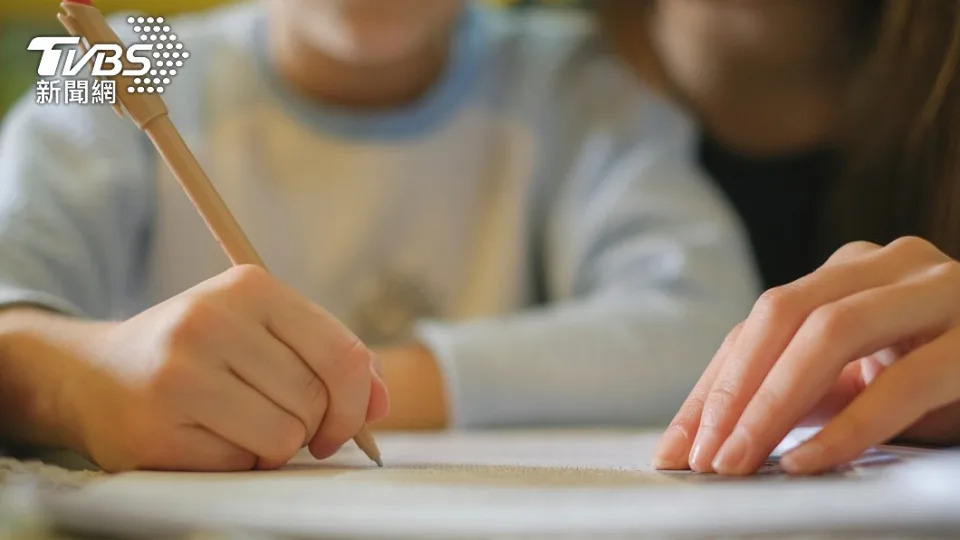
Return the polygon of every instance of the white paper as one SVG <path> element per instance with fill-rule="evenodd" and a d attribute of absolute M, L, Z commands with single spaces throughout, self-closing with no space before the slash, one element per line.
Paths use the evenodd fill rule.
<path fill-rule="evenodd" d="M 55 516 L 62 522 L 90 533 L 166 533 L 202 529 L 240 528 L 279 534 L 338 537 L 470 537 L 496 535 L 704 534 L 870 528 L 874 530 L 918 526 L 960 530 L 960 480 L 949 484 L 946 493 L 904 480 L 911 458 L 885 451 L 876 451 L 862 459 L 862 465 L 831 476 L 801 479 L 786 477 L 771 466 L 750 479 L 732 479 L 709 475 L 654 472 L 649 464 L 656 433 L 592 432 L 490 432 L 461 434 L 378 434 L 386 468 L 380 470 L 351 445 L 328 462 L 318 463 L 308 456 L 300 456 L 281 471 L 226 474 L 133 473 L 104 478 L 54 500 Z"/>

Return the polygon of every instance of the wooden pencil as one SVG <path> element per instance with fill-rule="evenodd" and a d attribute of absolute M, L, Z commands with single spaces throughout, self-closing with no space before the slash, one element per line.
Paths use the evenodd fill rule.
<path fill-rule="evenodd" d="M 167 108 L 159 95 L 150 93 L 134 93 L 125 91 L 134 84 L 130 77 L 121 74 L 114 77 L 117 90 L 116 94 L 122 108 L 114 106 L 120 115 L 124 109 L 140 129 L 147 134 L 171 171 L 178 180 L 211 232 L 234 265 L 251 264 L 267 269 L 264 263 L 177 130 L 170 119 Z M 81 38 L 89 46 L 104 44 L 124 45 L 107 23 L 101 12 L 93 6 L 91 0 L 64 0 L 61 4 L 62 11 L 58 18 L 70 34 Z M 383 466 L 379 449 L 369 429 L 365 425 L 353 439 L 360 449 L 379 466 Z M 125 69 L 130 69 L 129 63 L 124 61 Z"/>

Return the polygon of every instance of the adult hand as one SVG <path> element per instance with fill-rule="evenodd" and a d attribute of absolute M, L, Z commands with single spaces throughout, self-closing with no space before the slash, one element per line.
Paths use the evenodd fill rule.
<path fill-rule="evenodd" d="M 786 434 L 803 420 L 828 420 L 822 432 L 781 458 L 781 465 L 790 473 L 819 473 L 854 459 L 867 448 L 900 435 L 919 442 L 952 444 L 960 440 L 960 264 L 920 238 L 906 237 L 883 247 L 861 241 L 843 246 L 819 270 L 792 283 L 763 293 L 748 318 L 731 332 L 662 437 L 653 462 L 659 468 L 748 475 L 758 469 Z"/>

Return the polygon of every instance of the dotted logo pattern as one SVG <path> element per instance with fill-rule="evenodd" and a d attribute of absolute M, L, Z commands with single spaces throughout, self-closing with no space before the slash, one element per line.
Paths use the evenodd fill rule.
<path fill-rule="evenodd" d="M 125 89 L 129 93 L 155 93 L 162 94 L 171 83 L 190 55 L 163 17 L 129 17 L 126 22 L 131 25 L 134 32 L 138 34 L 141 43 L 153 45 L 151 67 L 148 73 L 133 80 L 133 85 Z"/>

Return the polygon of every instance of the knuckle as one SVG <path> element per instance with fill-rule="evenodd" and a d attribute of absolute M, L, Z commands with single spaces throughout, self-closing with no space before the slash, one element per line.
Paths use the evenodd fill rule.
<path fill-rule="evenodd" d="M 937 264 L 932 268 L 931 272 L 934 278 L 941 279 L 949 283 L 956 284 L 960 284 L 960 262 L 953 260 L 949 260 L 949 261 Z"/>
<path fill-rule="evenodd" d="M 853 241 L 849 242 L 840 248 L 839 252 L 847 252 L 860 253 L 867 250 L 872 250 L 878 248 L 877 244 L 871 242 L 865 241 Z"/>
<path fill-rule="evenodd" d="M 246 292 L 260 290 L 268 284 L 270 279 L 269 275 L 265 269 L 255 265 L 246 264 L 233 267 L 223 273 L 228 288 Z"/>
<path fill-rule="evenodd" d="M 729 384 L 721 383 L 716 385 L 712 388 L 704 406 L 719 407 L 723 408 L 730 404 L 734 399 L 736 395 L 736 391 Z"/>
<path fill-rule="evenodd" d="M 768 321 L 781 319 L 786 316 L 794 310 L 796 305 L 795 296 L 790 288 L 786 286 L 780 286 L 765 291 L 756 302 L 752 315 L 756 316 Z"/>
<path fill-rule="evenodd" d="M 814 311 L 808 319 L 809 328 L 815 335 L 820 337 L 829 341 L 834 338 L 842 338 L 852 332 L 857 324 L 858 315 L 855 309 L 846 306 L 834 305 L 829 305 L 821 307 Z"/>
<path fill-rule="evenodd" d="M 702 412 L 705 406 L 705 401 L 703 397 L 699 395 L 690 395 L 684 402 L 674 418 L 672 424 L 676 424 L 684 426 L 698 424 L 701 417 Z"/>
<path fill-rule="evenodd" d="M 690 414 L 690 416 L 697 415 L 702 411 L 706 404 L 704 397 L 697 395 L 690 395 L 684 403 L 682 407 L 681 412 Z"/>
<path fill-rule="evenodd" d="M 892 241 L 887 247 L 892 251 L 908 255 L 927 255 L 933 252 L 939 252 L 929 241 L 917 236 L 904 236 Z"/>
<path fill-rule="evenodd" d="M 878 245 L 871 242 L 863 241 L 852 241 L 838 248 L 828 260 L 828 262 L 834 262 L 845 261 L 880 249 Z"/>
<path fill-rule="evenodd" d="M 203 300 L 192 299 L 181 308 L 171 329 L 169 335 L 170 344 L 175 348 L 195 344 L 212 331 L 216 331 L 216 327 L 220 322 L 221 315 L 217 309 Z"/>
<path fill-rule="evenodd" d="M 718 427 L 723 423 L 723 419 L 727 416 L 727 411 L 735 401 L 736 397 L 736 392 L 730 385 L 721 383 L 714 386 L 711 390 L 704 405 L 701 417 L 701 423 L 703 427 L 711 428 Z"/>
<path fill-rule="evenodd" d="M 762 420 L 768 420 L 779 416 L 784 412 L 785 396 L 783 392 L 779 389 L 765 385 L 758 389 L 751 399 L 750 408 L 755 411 L 759 411 L 761 422 L 744 422 L 745 427 L 753 428 L 755 435 L 760 435 L 762 431 Z"/>

